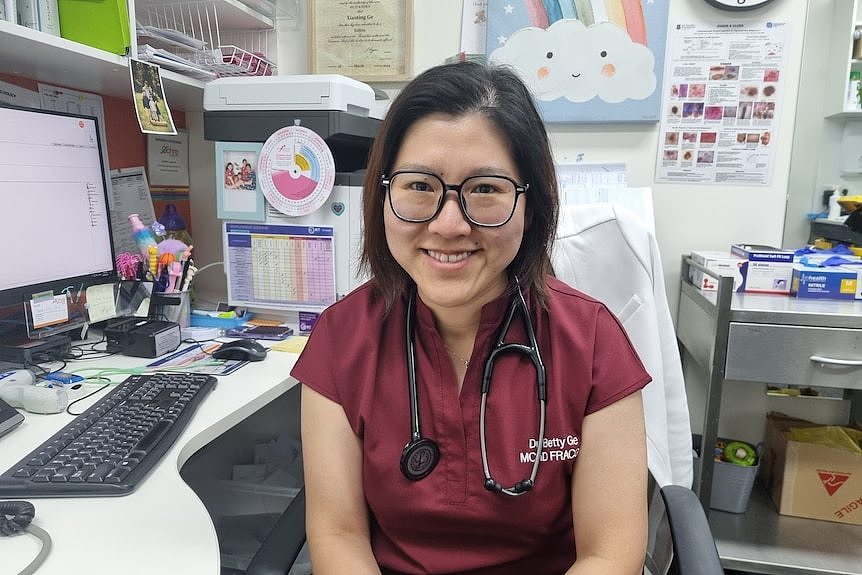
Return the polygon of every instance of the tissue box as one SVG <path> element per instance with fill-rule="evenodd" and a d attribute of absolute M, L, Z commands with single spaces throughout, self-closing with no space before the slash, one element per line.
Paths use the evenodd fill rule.
<path fill-rule="evenodd" d="M 691 252 L 690 256 L 693 261 L 721 275 L 734 275 L 733 281 L 734 291 L 739 291 L 742 285 L 742 276 L 739 268 L 744 260 L 727 252 L 702 250 L 696 250 Z M 701 270 L 689 267 L 689 281 L 700 289 L 706 291 L 715 291 L 717 287 L 717 280 L 701 271 Z"/>
<path fill-rule="evenodd" d="M 858 525 L 862 525 L 862 456 L 851 451 L 820 444 L 794 441 L 789 438 L 789 428 L 817 426 L 811 422 L 772 412 L 768 416 L 765 450 L 761 462 L 761 478 L 780 514 L 811 518 Z"/>
<path fill-rule="evenodd" d="M 829 266 L 817 268 L 796 264 L 793 268 L 790 294 L 800 298 L 825 299 L 862 299 L 862 294 L 859 289 L 862 285 L 862 269 L 858 266 Z"/>
<path fill-rule="evenodd" d="M 731 247 L 731 254 L 744 260 L 740 267 L 740 272 L 743 279 L 740 291 L 761 293 L 788 294 L 790 290 L 794 260 L 794 251 L 762 245 L 734 244 Z"/>

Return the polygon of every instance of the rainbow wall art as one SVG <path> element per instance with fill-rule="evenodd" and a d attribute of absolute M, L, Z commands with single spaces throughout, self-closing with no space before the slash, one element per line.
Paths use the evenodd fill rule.
<path fill-rule="evenodd" d="M 660 91 L 667 34 L 668 0 L 488 0 L 486 43 L 489 61 L 515 67 L 536 96 L 545 121 L 550 122 L 657 122 L 660 114 Z"/>

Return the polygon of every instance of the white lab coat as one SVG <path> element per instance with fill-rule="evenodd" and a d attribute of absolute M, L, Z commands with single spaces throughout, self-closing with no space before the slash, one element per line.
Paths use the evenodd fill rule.
<path fill-rule="evenodd" d="M 653 379 L 642 391 L 645 414 L 649 470 L 659 485 L 674 484 L 691 487 L 693 478 L 693 465 L 690 420 L 678 347 L 667 301 L 658 246 L 654 236 L 638 216 L 629 210 L 609 204 L 562 205 L 552 258 L 554 270 L 559 279 L 606 304 L 622 323 L 647 370 Z"/>

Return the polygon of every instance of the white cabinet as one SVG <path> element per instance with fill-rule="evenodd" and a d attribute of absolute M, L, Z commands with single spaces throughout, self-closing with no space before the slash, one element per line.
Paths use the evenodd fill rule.
<path fill-rule="evenodd" d="M 862 74 L 862 60 L 853 58 L 853 37 L 856 26 L 862 26 L 862 17 L 860 17 L 860 0 L 835 0 L 833 7 L 833 13 L 832 34 L 830 40 L 829 60 L 827 64 L 827 71 L 826 92 L 824 104 L 824 112 L 827 118 L 832 118 L 862 119 L 862 110 L 848 103 L 848 87 L 851 71 L 856 71 Z"/>

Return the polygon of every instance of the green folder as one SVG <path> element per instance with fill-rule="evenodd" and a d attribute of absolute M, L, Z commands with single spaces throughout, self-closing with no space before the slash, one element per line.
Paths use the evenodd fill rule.
<path fill-rule="evenodd" d="M 120 55 L 126 55 L 131 47 L 128 10 L 126 0 L 58 0 L 58 7 L 61 37 Z"/>

